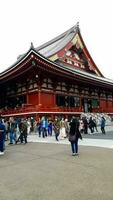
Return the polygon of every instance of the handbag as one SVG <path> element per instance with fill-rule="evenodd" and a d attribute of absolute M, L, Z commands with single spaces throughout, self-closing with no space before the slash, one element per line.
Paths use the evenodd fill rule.
<path fill-rule="evenodd" d="M 70 142 L 75 142 L 76 138 L 76 135 L 69 135 L 69 138 L 68 138 Z"/>
<path fill-rule="evenodd" d="M 79 131 L 79 136 L 78 139 L 79 137 L 82 141 L 82 136 L 80 132 Z"/>

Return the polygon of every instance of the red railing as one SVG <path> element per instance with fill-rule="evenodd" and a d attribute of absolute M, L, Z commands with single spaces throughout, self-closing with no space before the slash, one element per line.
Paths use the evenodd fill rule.
<path fill-rule="evenodd" d="M 24 106 L 19 108 L 4 110 L 1 111 L 1 113 L 3 116 L 7 115 L 11 115 L 9 116 L 14 115 L 29 114 L 35 112 L 33 113 L 44 112 L 54 112 L 52 113 L 57 112 L 65 112 L 63 113 L 70 112 L 82 112 L 81 108 L 71 108 L 55 107 L 46 107 L 48 106 L 43 107 L 35 105 L 26 105 Z"/>
<path fill-rule="evenodd" d="M 68 112 L 72 113 L 74 112 L 78 113 L 76 112 L 80 113 L 83 112 L 81 108 L 80 107 L 76 108 L 71 108 L 55 107 L 49 107 L 45 106 L 45 107 L 34 105 L 25 105 L 22 107 L 13 109 L 3 110 L 0 111 L 0 114 L 4 116 L 7 115 L 5 116 L 17 115 L 17 116 L 22 114 L 22 115 L 24 114 L 29 115 L 33 113 L 44 112 L 44 113 L 47 112 L 54 112 L 52 113 L 57 112 L 61 113 L 63 112 L 64 114 Z M 103 109 L 105 108 L 99 108 L 97 109 L 93 109 L 93 111 L 91 112 L 98 113 L 113 113 L 113 108 Z"/>

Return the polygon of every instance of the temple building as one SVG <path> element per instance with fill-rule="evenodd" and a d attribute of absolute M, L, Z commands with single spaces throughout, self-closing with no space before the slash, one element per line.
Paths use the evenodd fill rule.
<path fill-rule="evenodd" d="M 51 116 L 60 115 L 79 115 L 83 112 L 107 113 L 112 114 L 113 112 L 113 81 L 109 79 L 105 78 L 96 65 L 93 60 L 87 49 L 80 32 L 79 26 L 78 24 L 65 32 L 47 43 L 35 48 L 32 43 L 30 49 L 24 54 L 19 56 L 15 63 L 0 74 L 0 112 L 2 116 L 34 116 L 39 117 L 45 115 Z"/>

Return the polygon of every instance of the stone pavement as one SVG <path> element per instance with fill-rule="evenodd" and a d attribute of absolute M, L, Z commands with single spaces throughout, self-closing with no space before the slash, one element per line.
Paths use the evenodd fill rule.
<path fill-rule="evenodd" d="M 79 140 L 79 145 L 88 146 L 104 147 L 107 148 L 113 148 L 113 126 L 106 126 L 106 133 L 105 135 L 101 133 L 100 127 L 98 127 L 98 132 L 97 132 L 94 134 L 89 134 L 83 135 L 83 141 Z M 40 137 L 39 139 L 38 134 L 33 134 L 28 136 L 28 141 L 31 142 L 48 143 L 52 143 L 67 144 L 69 145 L 70 144 L 68 140 L 69 139 L 59 140 L 59 142 L 56 141 L 54 135 L 51 137 L 44 138 Z M 88 132 L 90 133 L 89 129 Z"/>
<path fill-rule="evenodd" d="M 113 140 L 111 139 L 104 139 L 104 136 L 103 139 L 97 139 L 97 138 L 95 139 L 92 134 L 92 138 L 90 137 L 91 138 L 86 138 L 86 137 L 85 135 L 85 139 L 83 135 L 83 140 L 79 140 L 79 145 L 84 146 L 91 146 L 100 147 L 109 148 L 113 148 Z M 54 136 L 45 138 L 40 138 L 36 135 L 30 135 L 32 136 L 28 136 L 28 140 L 29 142 L 48 143 L 53 143 L 64 144 L 68 145 L 70 144 L 68 140 L 69 139 L 59 140 L 59 142 L 56 141 Z"/>
<path fill-rule="evenodd" d="M 93 147 L 79 146 L 80 155 L 75 157 L 71 156 L 70 146 L 61 144 L 37 143 L 29 143 L 26 145 L 19 145 L 8 146 L 4 156 L 0 156 L 0 200 L 65 200 L 113 200 L 113 150 L 111 149 Z"/>
<path fill-rule="evenodd" d="M 87 135 L 79 144 L 79 156 L 71 156 L 71 151 L 69 143 L 66 139 L 57 143 L 53 137 L 42 139 L 41 137 L 39 142 L 37 135 L 29 136 L 28 141 L 33 140 L 33 138 L 36 138 L 34 143 L 30 141 L 27 145 L 22 144 L 14 145 L 10 146 L 6 145 L 6 151 L 4 156 L 0 156 L 0 200 L 77 200 L 113 200 L 113 152 L 112 147 L 108 149 L 109 142 L 107 148 L 97 147 L 93 146 L 95 140 L 96 140 L 96 146 L 98 140 L 100 145 L 106 141 L 111 141 L 111 147 L 113 142 L 112 138 L 108 140 L 107 138 L 109 134 L 112 136 L 112 130 L 109 128 L 105 136 L 104 136 L 99 132 L 97 136 L 91 135 Z M 101 139 L 94 139 L 93 137 L 97 138 L 100 137 Z M 88 140 L 90 140 L 90 144 L 88 144 Z"/>

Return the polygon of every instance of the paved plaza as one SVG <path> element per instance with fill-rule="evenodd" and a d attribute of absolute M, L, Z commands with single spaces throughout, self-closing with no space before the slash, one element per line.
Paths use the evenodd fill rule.
<path fill-rule="evenodd" d="M 79 140 L 79 144 L 83 146 L 92 146 L 108 148 L 113 148 L 113 125 L 111 126 L 106 126 L 106 133 L 105 135 L 101 133 L 100 127 L 98 127 L 98 132 L 93 133 L 95 134 L 90 134 L 90 133 L 89 129 L 88 132 L 89 134 L 83 135 L 83 141 Z M 40 137 L 39 139 L 38 134 L 30 134 L 32 135 L 28 136 L 28 141 L 31 142 L 48 143 L 52 143 L 67 144 L 69 145 L 70 144 L 68 140 L 69 139 L 59 140 L 59 142 L 56 142 L 54 135 L 51 137 L 44 138 Z"/>
<path fill-rule="evenodd" d="M 0 157 L 0 200 L 66 200 L 113 200 L 113 148 L 113 138 L 112 131 L 109 126 L 106 135 L 103 136 L 100 132 L 94 135 L 90 135 L 84 136 L 83 141 L 80 141 L 79 146 L 79 156 L 71 156 L 71 152 L 69 142 L 65 140 L 58 142 L 55 141 L 53 137 L 43 139 L 39 139 L 37 135 L 32 135 L 28 137 L 29 143 L 26 145 L 22 144 L 14 145 L 10 146 L 6 144 L 6 151 L 4 155 Z M 106 148 L 101 146 L 103 142 L 108 142 Z M 95 145 L 98 140 L 98 146 Z M 34 140 L 36 142 L 29 142 Z M 109 149 L 109 144 L 111 145 Z M 88 140 L 90 141 L 88 144 Z"/>

